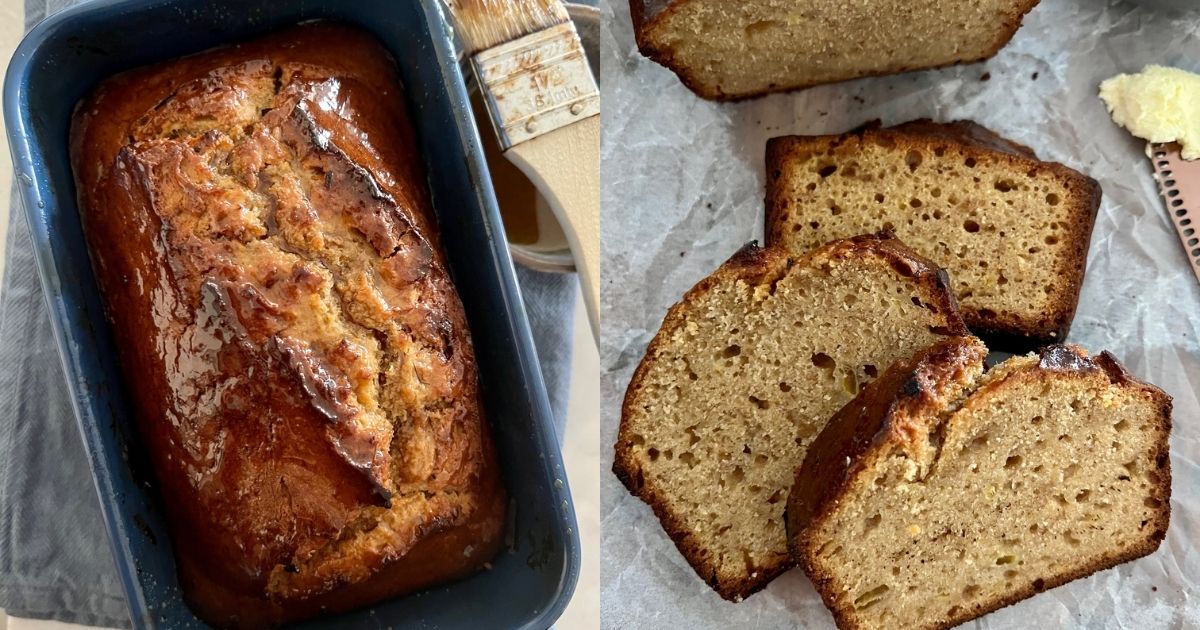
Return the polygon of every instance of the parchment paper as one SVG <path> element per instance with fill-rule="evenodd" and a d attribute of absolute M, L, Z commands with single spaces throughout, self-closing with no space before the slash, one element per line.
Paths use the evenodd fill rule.
<path fill-rule="evenodd" d="M 1196 589 L 1200 581 L 1200 378 L 1200 292 L 1155 187 L 1143 144 L 1113 124 L 1096 94 L 1100 80 L 1156 62 L 1200 72 L 1200 12 L 1174 18 L 1116 0 L 1043 0 L 1008 46 L 987 63 L 839 84 L 737 104 L 715 104 L 695 98 L 670 72 L 637 54 L 626 1 L 602 1 L 603 171 L 603 267 L 602 344 L 604 423 L 602 623 L 606 628 L 827 628 L 833 623 L 802 572 L 794 569 L 739 605 L 723 601 L 697 577 L 672 544 L 647 506 L 630 496 L 610 472 L 621 399 L 630 376 L 670 305 L 747 241 L 762 237 L 764 141 L 776 135 L 842 132 L 875 117 L 890 125 L 923 116 L 937 120 L 972 119 L 1036 150 L 1041 158 L 1065 163 L 1099 180 L 1105 193 L 1092 242 L 1080 306 L 1069 340 L 1096 352 L 1109 348 L 1133 372 L 1174 396 L 1172 520 L 1167 539 L 1154 555 L 1044 593 L 969 625 L 978 628 L 1200 628 Z"/>

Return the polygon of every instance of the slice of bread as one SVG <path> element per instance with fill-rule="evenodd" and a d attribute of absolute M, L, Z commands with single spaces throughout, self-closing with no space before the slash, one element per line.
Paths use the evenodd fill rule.
<path fill-rule="evenodd" d="M 839 135 L 770 139 L 766 153 L 767 176 L 766 223 L 767 243 L 800 252 L 840 238 L 881 229 L 891 230 L 904 242 L 950 272 L 954 290 L 969 328 L 997 348 L 1024 350 L 1065 340 L 1078 303 L 1092 230 L 1102 193 L 1095 180 L 1059 164 L 1039 161 L 1029 149 L 1005 139 L 972 122 L 938 123 L 920 120 L 889 128 L 870 126 Z"/>
<path fill-rule="evenodd" d="M 870 2 L 835 0 L 807 0 L 803 2 L 775 0 L 629 0 L 635 35 L 641 53 L 676 73 L 682 82 L 704 99 L 733 100 L 873 75 L 882 75 L 983 60 L 995 55 L 1017 32 L 1024 16 L 1039 0 L 981 0 L 970 2 L 947 0 L 874 0 Z"/>
<path fill-rule="evenodd" d="M 728 600 L 750 595 L 793 564 L 788 551 L 783 518 L 788 490 L 808 444 L 836 410 L 856 395 L 860 387 L 889 365 L 948 335 L 964 334 L 965 329 L 941 271 L 893 239 L 882 236 L 865 236 L 835 243 L 797 258 L 778 250 L 748 246 L 691 290 L 669 313 L 632 378 L 624 402 L 613 470 L 631 492 L 649 504 L 679 549 L 701 577 Z"/>
<path fill-rule="evenodd" d="M 982 374 L 986 349 L 976 338 L 950 339 L 888 370 L 834 417 L 809 448 L 789 497 L 788 530 L 795 554 L 842 629 L 948 628 L 1082 576 L 1152 553 L 1165 536 L 1169 520 L 1170 472 L 1168 449 L 1172 402 L 1161 390 L 1132 378 L 1107 352 L 1092 358 L 1073 346 L 1052 345 L 1037 356 L 1015 357 Z"/>

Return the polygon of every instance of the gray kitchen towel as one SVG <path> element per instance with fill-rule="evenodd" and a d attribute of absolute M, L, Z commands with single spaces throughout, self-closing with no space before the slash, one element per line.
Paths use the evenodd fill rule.
<path fill-rule="evenodd" d="M 129 618 L 102 522 L 98 502 L 79 432 L 66 393 L 65 382 L 36 271 L 27 222 L 14 197 L 11 203 L 4 276 L 0 292 L 0 400 L 0 608 L 17 617 L 53 619 L 87 625 L 129 627 Z M 560 439 L 563 434 L 571 361 L 571 344 L 577 280 L 574 275 L 540 273 L 518 267 L 518 278 L 531 323 Z M 26 30 L 42 18 L 77 2 L 58 0 L 26 0 Z"/>

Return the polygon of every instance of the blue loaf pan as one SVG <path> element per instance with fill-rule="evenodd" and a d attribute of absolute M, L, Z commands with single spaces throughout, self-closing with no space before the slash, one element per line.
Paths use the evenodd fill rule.
<path fill-rule="evenodd" d="M 546 628 L 561 614 L 574 589 L 579 570 L 579 544 L 573 508 L 544 387 L 463 80 L 438 0 L 278 0 L 253 2 L 232 0 L 99 0 L 58 13 L 37 26 L 17 48 L 4 84 L 4 112 L 14 164 L 67 382 L 96 485 L 109 538 L 135 629 L 204 627 L 181 600 L 168 530 L 120 383 L 112 339 L 103 314 L 80 225 L 68 152 L 68 132 L 73 106 L 101 80 L 117 72 L 249 38 L 311 19 L 330 19 L 355 24 L 374 34 L 395 57 L 428 169 L 428 181 L 452 274 L 466 309 L 478 359 L 485 406 L 495 434 L 505 482 L 511 496 L 507 549 L 494 560 L 492 569 L 458 582 L 377 604 L 373 608 L 308 622 L 299 627 L 380 628 Z"/>

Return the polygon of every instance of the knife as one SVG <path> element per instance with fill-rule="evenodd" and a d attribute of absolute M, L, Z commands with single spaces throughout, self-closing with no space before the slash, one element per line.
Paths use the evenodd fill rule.
<path fill-rule="evenodd" d="M 1177 231 L 1186 256 L 1196 278 L 1200 283 L 1200 236 L 1197 232 L 1200 228 L 1200 160 L 1185 161 L 1180 154 L 1181 146 L 1176 143 L 1159 144 L 1151 143 L 1147 145 L 1147 154 L 1151 159 L 1155 178 L 1172 222 Z"/>

